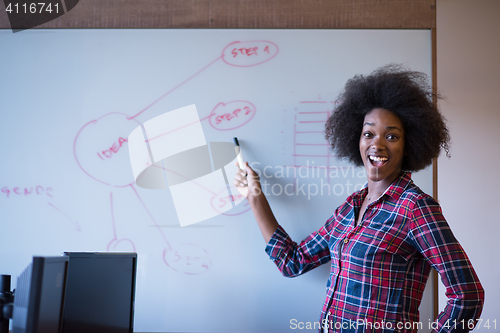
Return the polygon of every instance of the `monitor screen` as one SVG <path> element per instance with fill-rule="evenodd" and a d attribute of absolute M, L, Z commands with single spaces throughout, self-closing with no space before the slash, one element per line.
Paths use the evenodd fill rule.
<path fill-rule="evenodd" d="M 97 333 L 133 333 L 133 320 L 135 292 L 137 253 L 64 253 L 69 259 L 69 263 L 62 333 L 86 333 L 90 332 Z"/>
<path fill-rule="evenodd" d="M 18 276 L 14 300 L 13 319 L 13 333 L 60 333 L 66 277 L 68 265 L 68 258 L 64 257 L 33 257 L 32 263 Z"/>

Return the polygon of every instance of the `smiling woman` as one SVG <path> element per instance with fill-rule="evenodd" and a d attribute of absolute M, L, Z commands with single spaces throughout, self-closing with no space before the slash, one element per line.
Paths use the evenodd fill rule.
<path fill-rule="evenodd" d="M 322 332 L 363 332 L 375 330 L 385 332 L 416 332 L 423 327 L 418 310 L 431 268 L 439 272 L 450 301 L 434 323 L 427 328 L 440 332 L 466 332 L 473 328 L 481 313 L 484 301 L 484 291 L 468 258 L 446 221 L 437 202 L 413 183 L 410 172 L 420 170 L 431 164 L 433 158 L 438 156 L 441 148 L 449 152 L 449 134 L 443 118 L 432 102 L 432 94 L 424 74 L 405 70 L 398 66 L 391 65 L 379 69 L 367 76 L 356 76 L 347 82 L 344 92 L 339 97 L 340 102 L 326 124 L 326 137 L 339 158 L 346 159 L 358 166 L 364 165 L 367 175 L 367 186 L 351 194 L 318 231 L 312 233 L 299 244 L 295 243 L 276 220 L 261 187 L 258 175 L 246 164 L 244 170 L 237 173 L 234 183 L 242 195 L 247 198 L 267 244 L 266 251 L 283 275 L 290 277 L 298 276 L 331 260 L 331 270 L 320 320 Z"/>
<path fill-rule="evenodd" d="M 404 70 L 400 65 L 389 65 L 378 69 L 368 76 L 358 75 L 348 81 L 343 92 L 338 96 L 340 102 L 326 124 L 326 137 L 339 158 L 348 160 L 357 166 L 363 166 L 363 161 L 358 149 L 359 141 L 367 114 L 378 108 L 389 110 L 398 117 L 405 132 L 405 155 L 403 160 L 402 169 L 406 171 L 419 171 L 431 164 L 433 158 L 438 157 L 442 148 L 449 156 L 449 143 L 450 139 L 447 127 L 442 116 L 432 101 L 433 94 L 426 75 L 420 72 Z"/>

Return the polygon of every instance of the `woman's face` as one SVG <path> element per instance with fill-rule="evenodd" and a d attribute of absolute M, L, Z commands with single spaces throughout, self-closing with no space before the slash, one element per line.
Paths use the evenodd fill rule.
<path fill-rule="evenodd" d="M 387 181 L 391 183 L 399 176 L 402 170 L 402 165 L 404 154 L 405 141 L 403 124 L 397 115 L 388 110 L 377 108 L 368 113 L 365 117 L 363 124 L 362 132 L 359 143 L 360 152 L 369 181 Z"/>

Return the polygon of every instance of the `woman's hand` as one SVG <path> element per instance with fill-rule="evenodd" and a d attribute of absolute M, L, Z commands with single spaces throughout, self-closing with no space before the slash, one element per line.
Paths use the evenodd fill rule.
<path fill-rule="evenodd" d="M 274 233 L 279 226 L 276 220 L 265 196 L 262 192 L 259 176 L 246 162 L 244 166 L 244 170 L 241 170 L 238 163 L 236 162 L 238 169 L 233 182 L 240 194 L 244 196 L 248 201 L 255 217 L 262 234 L 266 243 L 268 243 Z"/>
<path fill-rule="evenodd" d="M 236 187 L 240 194 L 247 199 L 251 196 L 257 196 L 262 193 L 262 191 L 259 177 L 255 171 L 248 165 L 248 162 L 245 162 L 245 165 L 243 166 L 244 170 L 240 169 L 238 162 L 235 163 L 238 168 L 238 170 L 235 176 L 233 183 Z"/>

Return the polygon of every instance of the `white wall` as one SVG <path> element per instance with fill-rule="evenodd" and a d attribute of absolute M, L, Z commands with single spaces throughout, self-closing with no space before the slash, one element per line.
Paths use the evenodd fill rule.
<path fill-rule="evenodd" d="M 437 68 L 438 88 L 447 100 L 440 102 L 441 109 L 448 121 L 452 140 L 451 160 L 441 155 L 438 164 L 438 195 L 444 214 L 457 238 L 465 249 L 485 289 L 485 304 L 481 318 L 490 321 L 497 319 L 497 328 L 492 327 L 488 330 L 480 326 L 477 330 L 496 332 L 500 331 L 500 267 L 500 221 L 498 209 L 498 203 L 500 184 L 500 8 L 500 1 L 492 0 L 437 0 Z M 444 286 L 440 292 L 440 311 L 445 305 Z"/>

